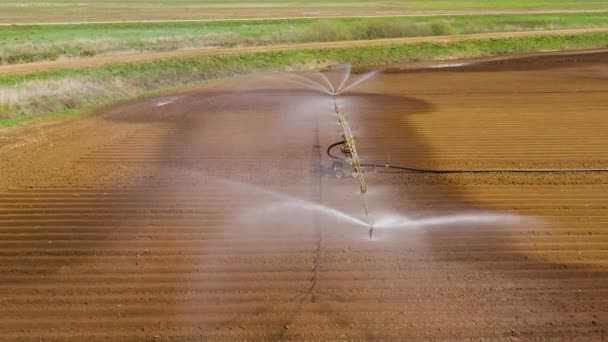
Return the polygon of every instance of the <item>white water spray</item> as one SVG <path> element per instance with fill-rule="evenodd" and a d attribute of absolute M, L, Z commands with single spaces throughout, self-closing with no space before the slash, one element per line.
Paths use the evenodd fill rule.
<path fill-rule="evenodd" d="M 228 185 L 240 190 L 244 189 L 259 194 L 266 195 L 277 200 L 261 209 L 261 210 L 275 211 L 293 208 L 306 211 L 320 213 L 339 220 L 343 222 L 369 228 L 370 224 L 354 216 L 348 214 L 337 209 L 299 198 L 283 193 L 274 191 L 253 185 L 225 179 L 217 178 L 217 181 L 222 184 Z M 260 208 L 259 207 L 250 212 L 257 212 Z"/>
<path fill-rule="evenodd" d="M 331 207 L 330 207 L 313 202 L 299 199 L 293 199 L 285 202 L 272 204 L 262 209 L 269 211 L 278 211 L 288 209 L 294 209 L 313 212 L 323 214 L 343 222 L 367 228 L 370 228 L 370 224 L 364 221 L 346 213 Z"/>
<path fill-rule="evenodd" d="M 342 81 L 339 86 L 338 89 L 339 90 L 343 89 L 346 83 L 350 77 L 351 73 L 351 66 L 350 64 L 346 64 L 346 71 Z"/>
<path fill-rule="evenodd" d="M 319 91 L 327 95 L 338 96 L 352 89 L 379 73 L 381 71 L 377 70 L 371 71 L 353 78 L 352 72 L 352 68 L 350 64 L 346 64 L 343 66 L 344 70 L 344 74 L 341 78 L 341 83 L 336 87 L 329 78 L 324 73 L 320 72 L 316 73 L 315 75 L 319 76 L 321 80 L 314 80 L 308 77 L 306 77 L 300 74 L 288 74 L 288 81 L 313 90 Z"/>
<path fill-rule="evenodd" d="M 255 185 L 217 177 L 213 177 L 214 180 L 235 190 L 250 192 L 259 196 L 267 196 L 272 200 L 268 203 L 249 209 L 244 213 L 245 217 L 264 215 L 269 215 L 291 209 L 323 215 L 328 218 L 334 219 L 359 229 L 363 232 L 391 230 L 423 230 L 435 227 L 444 228 L 466 225 L 478 225 L 517 224 L 531 222 L 532 218 L 510 214 L 496 213 L 485 211 L 472 211 L 449 214 L 437 214 L 429 216 L 419 217 L 406 216 L 401 214 L 386 214 L 374 215 L 369 223 L 362 219 L 335 208 Z"/>
<path fill-rule="evenodd" d="M 328 79 L 326 75 L 320 72 L 318 73 L 322 79 L 323 79 L 329 88 L 332 94 L 335 94 L 336 92 L 336 91 L 333 85 L 329 79 Z"/>
<path fill-rule="evenodd" d="M 328 95 L 335 95 L 330 89 L 323 85 L 308 78 L 298 74 L 287 74 L 289 78 L 287 80 L 292 83 L 302 86 L 306 88 L 318 91 Z"/>
<path fill-rule="evenodd" d="M 467 212 L 454 214 L 433 216 L 417 218 L 411 218 L 399 215 L 389 215 L 382 217 L 375 221 L 373 225 L 375 229 L 395 229 L 404 228 L 417 229 L 428 228 L 434 226 L 448 226 L 468 224 L 491 224 L 520 223 L 526 220 L 524 217 L 509 214 L 505 214 L 486 212 Z"/>
<path fill-rule="evenodd" d="M 340 87 L 336 93 L 335 94 L 335 95 L 339 95 L 359 85 L 374 76 L 380 72 L 377 70 L 373 70 L 375 71 L 372 71 L 362 75 L 356 80 L 349 85 L 345 87 Z"/>

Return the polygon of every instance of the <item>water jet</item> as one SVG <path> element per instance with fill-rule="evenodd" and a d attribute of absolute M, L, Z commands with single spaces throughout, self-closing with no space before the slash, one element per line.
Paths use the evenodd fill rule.
<path fill-rule="evenodd" d="M 310 89 L 317 90 L 325 94 L 333 96 L 334 106 L 334 110 L 337 116 L 341 131 L 340 134 L 343 139 L 343 148 L 342 152 L 347 155 L 348 163 L 353 170 L 353 175 L 357 180 L 359 185 L 360 193 L 363 197 L 365 216 L 369 217 L 369 208 L 366 195 L 367 191 L 367 186 L 361 162 L 356 147 L 355 138 L 347 121 L 344 111 L 338 105 L 336 97 L 350 90 L 376 75 L 379 71 L 376 70 L 365 73 L 357 79 L 350 83 L 352 67 L 349 63 L 344 66 L 346 70 L 339 85 L 335 87 L 328 77 L 321 72 L 317 73 L 325 84 L 317 82 L 300 75 L 291 74 L 297 81 L 293 80 L 298 84 L 306 86 Z M 336 176 L 344 174 L 342 168 L 336 167 L 334 162 L 333 168 Z M 370 225 L 370 239 L 372 238 L 373 230 L 373 225 Z"/>

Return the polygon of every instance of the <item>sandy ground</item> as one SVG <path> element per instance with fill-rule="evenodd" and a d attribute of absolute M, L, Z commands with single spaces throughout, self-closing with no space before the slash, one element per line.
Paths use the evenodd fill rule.
<path fill-rule="evenodd" d="M 0 74 L 24 73 L 37 71 L 83 67 L 99 66 L 110 63 L 130 63 L 143 62 L 157 59 L 184 56 L 211 55 L 217 55 L 249 52 L 278 51 L 296 49 L 333 48 L 341 48 L 355 46 L 365 46 L 403 44 L 410 44 L 424 42 L 451 42 L 475 39 L 503 38 L 542 35 L 560 35 L 590 32 L 601 32 L 608 31 L 608 28 L 589 28 L 586 29 L 546 30 L 474 34 L 425 37 L 399 38 L 368 40 L 315 43 L 307 43 L 235 48 L 216 48 L 172 51 L 168 52 L 121 54 L 86 58 L 70 58 L 61 60 L 7 65 L 0 65 Z"/>
<path fill-rule="evenodd" d="M 17 341 L 365 340 L 462 341 L 601 341 L 608 337 L 607 174 L 555 174 L 429 175 L 368 172 L 370 217 L 365 218 L 354 178 L 335 179 L 329 171 L 332 161 L 324 150 L 339 138 L 332 98 L 297 87 L 280 77 L 251 76 L 159 98 L 112 107 L 91 118 L 0 130 L 0 323 L 0 340 Z M 537 57 L 419 70 L 393 66 L 339 100 L 358 139 L 362 161 L 441 168 L 540 167 L 607 167 L 608 53 L 552 57 Z M 362 220 L 376 223 L 373 240 Z"/>

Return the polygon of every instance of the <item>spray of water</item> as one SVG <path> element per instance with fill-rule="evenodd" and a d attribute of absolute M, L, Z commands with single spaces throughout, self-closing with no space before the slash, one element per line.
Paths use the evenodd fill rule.
<path fill-rule="evenodd" d="M 346 64 L 345 69 L 345 73 L 343 79 L 338 88 L 338 91 L 344 88 L 345 85 L 350 77 L 351 73 L 351 66 L 350 64 Z"/>
<path fill-rule="evenodd" d="M 496 213 L 485 211 L 472 211 L 448 214 L 439 214 L 421 217 L 414 217 L 401 214 L 380 214 L 372 216 L 369 223 L 363 219 L 332 207 L 255 185 L 218 177 L 213 177 L 206 175 L 205 177 L 236 191 L 250 193 L 260 198 L 267 196 L 269 200 L 263 205 L 252 208 L 243 213 L 244 217 L 264 215 L 275 215 L 293 210 L 318 214 L 345 224 L 351 225 L 355 228 L 361 229 L 361 232 L 370 232 L 371 229 L 380 231 L 387 230 L 422 230 L 436 227 L 445 228 L 462 225 L 496 225 L 529 223 L 532 218 L 509 214 Z"/>
<path fill-rule="evenodd" d="M 529 218 L 516 215 L 478 211 L 420 217 L 410 217 L 399 214 L 383 214 L 376 217 L 370 223 L 337 209 L 314 202 L 249 184 L 219 178 L 219 182 L 240 190 L 244 189 L 262 195 L 267 195 L 273 199 L 272 203 L 260 208 L 250 211 L 255 212 L 261 209 L 265 212 L 272 212 L 293 209 L 321 214 L 345 223 L 368 230 L 373 227 L 374 230 L 426 229 L 433 227 L 445 227 L 462 225 L 499 224 L 515 224 L 529 221 Z"/>
<path fill-rule="evenodd" d="M 322 214 L 342 222 L 364 227 L 369 228 L 370 224 L 356 217 L 337 209 L 314 202 L 295 197 L 284 193 L 274 191 L 261 187 L 253 185 L 225 179 L 217 178 L 218 182 L 236 189 L 249 191 L 259 195 L 266 195 L 273 199 L 272 203 L 263 208 L 268 211 L 276 211 L 288 209 L 294 209 Z M 256 208 L 255 211 L 257 211 L 261 208 Z"/>
<path fill-rule="evenodd" d="M 315 80 L 300 74 L 287 74 L 287 80 L 295 84 L 314 90 L 319 91 L 325 94 L 335 96 L 342 94 L 352 89 L 379 73 L 379 70 L 372 71 L 356 77 L 355 79 L 352 74 L 352 68 L 350 64 L 345 64 L 337 69 L 343 68 L 344 69 L 340 84 L 336 87 L 329 78 L 323 73 L 319 72 L 315 74 L 319 79 Z"/>
<path fill-rule="evenodd" d="M 363 227 L 369 229 L 370 224 L 364 221 L 346 213 L 331 207 L 308 201 L 299 199 L 292 200 L 289 200 L 285 202 L 272 204 L 264 208 L 265 210 L 270 212 L 281 211 L 289 209 L 293 209 L 311 212 L 318 214 L 322 214 L 326 216 L 337 220 L 341 222 Z"/>
<path fill-rule="evenodd" d="M 373 225 L 375 229 L 417 229 L 428 228 L 434 226 L 445 226 L 469 224 L 493 224 L 520 223 L 525 220 L 523 217 L 514 215 L 485 212 L 467 212 L 455 214 L 415 218 L 411 218 L 400 215 L 387 215 L 375 220 Z"/>
<path fill-rule="evenodd" d="M 308 78 L 298 74 L 287 74 L 288 76 L 287 80 L 290 82 L 306 88 L 318 91 L 328 95 L 335 95 L 330 89 L 323 85 Z"/>
<path fill-rule="evenodd" d="M 336 93 L 336 91 L 333 85 L 329 79 L 328 79 L 326 75 L 320 72 L 318 72 L 318 75 L 320 75 L 321 79 L 324 80 L 324 81 L 327 85 L 328 86 L 331 93 L 334 94 Z"/>
<path fill-rule="evenodd" d="M 375 70 L 362 75 L 356 80 L 349 85 L 345 87 L 340 87 L 336 93 L 335 94 L 335 95 L 339 95 L 343 93 L 348 91 L 364 82 L 379 73 L 379 71 Z"/>
<path fill-rule="evenodd" d="M 285 195 L 280 195 L 284 201 L 268 206 L 266 210 L 282 210 L 288 208 L 296 208 L 302 210 L 311 211 L 325 214 L 360 227 L 364 227 L 370 231 L 370 240 L 374 230 L 395 229 L 422 229 L 435 226 L 447 226 L 467 224 L 499 224 L 519 222 L 522 218 L 517 216 L 487 212 L 471 212 L 423 217 L 411 217 L 400 215 L 384 215 L 376 217 L 373 223 L 369 224 L 353 216 L 329 207 L 295 198 L 286 198 Z M 289 74 L 292 79 L 309 88 L 317 90 L 329 95 L 337 96 L 349 91 L 378 74 L 377 70 L 368 72 L 353 78 L 351 64 L 344 64 L 333 71 L 340 70 L 343 74 L 339 85 L 335 86 L 324 73 L 316 73 L 320 80 L 314 80 L 301 75 Z"/>

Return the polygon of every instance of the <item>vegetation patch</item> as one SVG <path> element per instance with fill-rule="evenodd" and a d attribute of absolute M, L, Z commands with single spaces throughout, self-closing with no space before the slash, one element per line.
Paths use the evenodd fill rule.
<path fill-rule="evenodd" d="M 370 40 L 374 39 L 517 31 L 604 27 L 608 26 L 608 12 L 589 13 L 512 14 L 496 15 L 396 17 L 366 18 L 293 19 L 287 20 L 246 20 L 202 22 L 129 23 L 12 26 L 0 28 L 0 64 L 12 64 L 51 60 L 68 57 L 86 57 L 111 54 L 149 52 L 222 47 L 259 46 L 287 43 L 324 42 L 350 40 Z"/>

